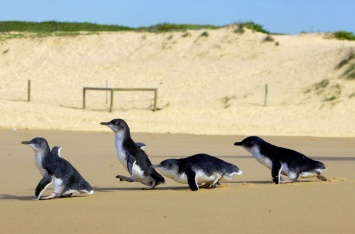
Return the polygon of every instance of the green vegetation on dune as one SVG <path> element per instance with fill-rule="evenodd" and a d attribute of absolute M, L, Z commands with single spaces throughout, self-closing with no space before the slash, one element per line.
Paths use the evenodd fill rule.
<path fill-rule="evenodd" d="M 160 23 L 162 24 L 158 24 L 147 27 L 141 27 L 136 30 L 143 31 L 160 33 L 161 32 L 165 32 L 182 31 L 192 30 L 211 29 L 211 30 L 221 28 L 221 27 L 210 25 L 203 25 L 183 24 L 176 24 L 164 23 Z"/>
<path fill-rule="evenodd" d="M 123 26 L 113 25 L 104 25 L 89 23 L 60 22 L 55 21 L 37 22 L 12 21 L 0 21 L 0 32 L 9 32 L 13 31 L 18 32 L 41 33 L 65 32 L 72 32 L 85 31 L 89 32 L 110 31 L 122 31 L 133 30 L 135 29 Z"/>
<path fill-rule="evenodd" d="M 336 38 L 340 40 L 355 40 L 355 35 L 353 33 L 345 31 L 338 31 L 334 32 L 335 39 Z"/>
<path fill-rule="evenodd" d="M 253 22 L 249 22 L 245 23 L 242 23 L 241 25 L 253 31 L 260 32 L 266 34 L 271 34 L 270 32 L 264 29 L 262 25 L 257 24 Z"/>
<path fill-rule="evenodd" d="M 180 24 L 162 23 L 146 27 L 132 28 L 124 26 L 114 25 L 107 25 L 88 23 L 64 22 L 51 21 L 39 22 L 11 21 L 0 21 L 0 33 L 17 32 L 21 32 L 41 34 L 49 34 L 59 32 L 64 32 L 68 33 L 73 32 L 92 32 L 115 31 L 143 31 L 157 33 L 178 31 L 197 30 L 205 29 L 206 30 L 210 30 L 219 29 L 225 26 L 204 25 L 188 24 Z M 260 25 L 252 22 L 236 24 L 250 29 L 250 30 L 264 33 L 271 34 Z"/>
<path fill-rule="evenodd" d="M 84 33 L 95 33 L 109 31 L 132 31 L 158 33 L 193 30 L 212 30 L 222 28 L 230 25 L 221 26 L 209 25 L 183 24 L 162 23 L 145 27 L 134 28 L 117 25 L 108 25 L 91 23 L 67 22 L 48 21 L 42 22 L 11 21 L 10 21 L 0 21 L 0 39 L 5 39 L 23 37 L 31 35 L 32 36 L 46 36 L 55 35 L 59 36 L 72 35 L 78 35 Z M 274 35 L 277 33 L 272 33 L 265 29 L 262 25 L 252 22 L 233 23 L 232 25 L 238 26 L 237 33 L 244 33 L 243 27 L 256 32 L 258 32 L 270 35 Z M 355 40 L 355 36 L 353 33 L 345 31 L 334 32 L 334 37 L 341 40 Z"/>

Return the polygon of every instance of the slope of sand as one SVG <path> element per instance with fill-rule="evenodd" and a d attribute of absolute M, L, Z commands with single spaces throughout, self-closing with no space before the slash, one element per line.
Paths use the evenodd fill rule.
<path fill-rule="evenodd" d="M 355 42 L 335 40 L 324 34 L 272 35 L 270 40 L 265 34 L 248 31 L 237 33 L 234 25 L 216 30 L 163 33 L 158 34 L 139 32 L 120 32 L 73 36 L 11 39 L 0 42 L 0 107 L 1 115 L 0 127 L 22 129 L 48 129 L 104 131 L 99 122 L 119 117 L 125 119 L 136 132 L 207 134 L 219 134 L 313 136 L 355 137 L 355 82 L 346 78 L 343 74 L 355 62 L 355 58 L 340 69 L 336 66 L 355 52 Z M 114 113 L 108 113 L 109 97 L 105 92 L 88 92 L 86 110 L 82 109 L 82 87 L 105 87 L 107 83 L 109 87 L 122 88 L 158 88 L 158 112 L 152 112 L 153 94 L 148 92 L 117 92 L 114 96 Z M 27 80 L 31 80 L 31 103 L 27 102 Z M 267 107 L 264 106 L 264 88 L 268 84 Z"/>
<path fill-rule="evenodd" d="M 128 173 L 118 161 L 114 146 L 114 136 L 112 132 L 79 132 L 24 130 L 15 131 L 0 129 L 0 153 L 2 160 L 0 167 L 1 184 L 0 189 L 0 225 L 3 233 L 136 233 L 327 233 L 352 233 L 354 229 L 355 201 L 354 190 L 355 186 L 354 151 L 355 138 L 276 137 L 264 137 L 267 141 L 297 150 L 325 164 L 328 170 L 324 174 L 330 181 L 324 182 L 312 179 L 306 181 L 277 185 L 272 184 L 270 171 L 254 159 L 243 149 L 233 146 L 234 141 L 240 141 L 245 136 L 205 136 L 178 134 L 161 134 L 133 133 L 133 140 L 147 143 L 146 151 L 154 164 L 167 158 L 187 156 L 199 152 L 209 153 L 238 166 L 244 173 L 239 176 L 234 176 L 230 183 L 224 183 L 216 189 L 202 189 L 193 193 L 186 185 L 179 184 L 166 177 L 166 183 L 153 190 L 141 190 L 144 186 L 138 183 L 119 182 L 115 177 L 117 174 L 128 175 Z M 70 198 L 41 201 L 34 200 L 34 189 L 41 177 L 34 163 L 34 152 L 29 146 L 21 145 L 20 141 L 32 139 L 35 136 L 45 136 L 51 146 L 58 145 L 62 146 L 61 155 L 72 163 L 91 184 L 96 192 L 90 196 L 77 194 Z M 53 189 L 51 185 L 43 194 L 50 195 Z"/>

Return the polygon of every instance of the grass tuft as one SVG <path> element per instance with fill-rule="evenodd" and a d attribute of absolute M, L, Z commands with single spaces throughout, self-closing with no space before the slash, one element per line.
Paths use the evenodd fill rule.
<path fill-rule="evenodd" d="M 343 40 L 355 40 L 355 35 L 353 33 L 346 31 L 336 31 L 335 33 L 334 31 L 334 36 L 336 39 Z"/>
<path fill-rule="evenodd" d="M 217 29 L 221 27 L 210 25 L 204 25 L 184 24 L 176 24 L 164 23 L 160 23 L 162 24 L 158 24 L 147 27 L 141 27 L 136 30 L 142 31 L 158 33 L 170 32 L 183 31 L 191 30 L 210 29 Z"/>
<path fill-rule="evenodd" d="M 355 53 L 353 52 L 351 52 L 346 58 L 339 62 L 341 63 L 337 64 L 336 69 L 339 69 L 348 64 L 351 60 L 355 59 Z"/>
<path fill-rule="evenodd" d="M 44 33 L 63 32 L 71 32 L 86 31 L 90 32 L 109 31 L 124 31 L 133 30 L 133 28 L 123 26 L 113 25 L 105 25 L 89 23 L 64 22 L 51 21 L 37 22 L 13 21 L 0 21 L 0 32 L 9 32 L 14 31 L 19 32 L 40 33 Z"/>
<path fill-rule="evenodd" d="M 256 32 L 260 32 L 266 34 L 271 34 L 270 32 L 264 29 L 262 25 L 257 24 L 253 22 L 248 22 L 246 23 L 240 24 L 247 28 L 251 30 Z"/>

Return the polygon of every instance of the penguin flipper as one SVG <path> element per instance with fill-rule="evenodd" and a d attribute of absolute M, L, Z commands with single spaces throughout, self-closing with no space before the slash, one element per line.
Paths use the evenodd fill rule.
<path fill-rule="evenodd" d="M 36 199 L 40 199 L 40 197 L 42 193 L 52 182 L 52 177 L 46 172 L 43 177 L 39 182 L 35 190 L 35 196 L 38 198 Z"/>
<path fill-rule="evenodd" d="M 141 149 L 147 146 L 145 145 L 147 144 L 145 144 L 141 142 L 135 142 L 136 146 Z"/>
<path fill-rule="evenodd" d="M 282 165 L 280 161 L 272 160 L 272 167 L 271 172 L 273 180 L 273 181 L 275 184 L 279 184 L 280 182 L 281 176 L 280 176 L 282 169 Z"/>
<path fill-rule="evenodd" d="M 196 181 L 196 175 L 195 171 L 191 170 L 188 170 L 186 173 L 189 186 L 192 191 L 197 191 L 199 189 L 198 185 Z"/>
<path fill-rule="evenodd" d="M 52 199 L 57 197 L 59 196 L 55 193 L 54 193 L 49 196 L 41 198 L 40 200 L 47 200 Z"/>
<path fill-rule="evenodd" d="M 127 160 L 127 168 L 130 175 L 133 176 L 133 174 L 132 170 L 133 166 L 136 161 L 136 159 L 127 151 L 126 150 Z"/>

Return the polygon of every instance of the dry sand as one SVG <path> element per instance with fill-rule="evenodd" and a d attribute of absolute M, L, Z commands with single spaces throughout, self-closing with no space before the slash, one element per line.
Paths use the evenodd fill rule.
<path fill-rule="evenodd" d="M 355 101 L 355 80 L 347 79 L 345 73 L 355 62 L 355 56 L 340 68 L 336 67 L 355 53 L 355 42 L 335 40 L 324 34 L 275 35 L 265 41 L 266 35 L 249 31 L 235 33 L 236 27 L 228 27 L 217 30 L 165 33 L 159 34 L 128 32 L 59 37 L 23 38 L 0 41 L 0 136 L 1 174 L 0 199 L 1 231 L 8 233 L 79 232 L 84 233 L 218 233 L 302 233 L 351 233 L 354 229 L 355 203 L 354 191 Z M 168 179 L 166 184 L 149 191 L 142 191 L 142 184 L 119 182 L 114 176 L 127 173 L 117 160 L 113 133 L 98 123 L 120 117 L 126 120 L 134 133 L 134 140 L 148 144 L 147 152 L 154 164 L 171 157 L 182 157 L 202 152 L 217 156 L 240 167 L 244 175 L 234 177 L 232 182 L 215 189 L 203 189 L 193 193 L 187 187 Z M 41 177 L 34 164 L 32 149 L 19 143 L 37 136 L 45 137 L 51 145 L 63 146 L 62 156 L 71 162 L 94 187 L 95 194 L 47 201 L 34 201 L 34 189 Z M 232 145 L 247 135 L 260 135 L 272 143 L 297 150 L 317 160 L 324 162 L 328 169 L 325 175 L 330 181 L 322 182 L 315 180 L 284 185 L 271 184 L 270 171 L 258 163 L 244 150 Z M 109 113 L 105 92 L 88 92 L 86 109 L 82 110 L 82 87 L 105 87 L 107 82 L 109 87 L 122 88 L 158 88 L 158 111 L 152 112 L 152 94 L 141 92 L 115 93 L 114 112 Z M 27 102 L 27 80 L 32 80 L 31 102 Z M 269 87 L 267 106 L 264 106 L 264 89 L 266 83 Z M 45 193 L 50 195 L 52 186 Z"/>
<path fill-rule="evenodd" d="M 232 26 L 216 30 L 163 33 L 158 34 L 141 32 L 122 32 L 60 37 L 23 38 L 0 41 L 0 108 L 1 116 L 0 127 L 23 129 L 48 129 L 102 131 L 102 127 L 96 123 L 119 117 L 124 119 L 139 132 L 205 134 L 212 135 L 268 135 L 350 137 L 355 137 L 355 82 L 346 78 L 343 74 L 355 64 L 355 56 L 338 70 L 337 66 L 355 53 L 355 42 L 332 39 L 325 34 L 273 35 L 266 42 L 267 35 L 246 30 L 242 33 L 235 33 L 236 28 Z M 153 94 L 148 92 L 135 92 L 115 93 L 114 112 L 107 113 L 106 92 L 88 92 L 86 110 L 82 109 L 82 87 L 105 87 L 107 81 L 110 88 L 158 88 L 158 112 L 152 112 Z M 27 103 L 27 80 L 32 80 L 31 102 Z M 266 108 L 264 104 L 264 85 L 268 83 L 268 98 Z"/>
<path fill-rule="evenodd" d="M 175 134 L 159 134 L 133 133 L 134 140 L 144 142 L 148 145 L 146 151 L 154 164 L 167 158 L 180 157 L 202 152 L 212 154 L 237 165 L 243 170 L 243 174 L 215 189 L 202 189 L 194 193 L 185 185 L 179 184 L 167 178 L 166 184 L 149 191 L 141 190 L 144 186 L 138 183 L 120 182 L 114 177 L 118 174 L 128 174 L 118 162 L 114 146 L 114 136 L 112 132 L 101 132 L 93 133 L 35 130 L 23 130 L 17 131 L 1 129 L 0 134 L 0 150 L 2 161 L 0 165 L 1 179 L 0 193 L 1 219 L 0 223 L 2 232 L 11 233 L 42 233 L 46 232 L 63 233 L 144 233 L 286 233 L 352 233 L 355 227 L 353 220 L 355 213 L 355 199 L 354 195 L 355 177 L 354 167 L 355 163 L 354 150 L 355 138 L 277 137 L 263 137 L 272 143 L 295 149 L 325 163 L 328 169 L 324 174 L 330 181 L 326 182 L 315 180 L 290 184 L 275 185 L 271 183 L 270 171 L 260 164 L 241 148 L 233 146 L 233 142 L 241 140 L 244 136 L 206 136 Z M 95 192 L 92 196 L 76 195 L 70 198 L 55 199 L 47 201 L 35 201 L 34 189 L 41 177 L 34 163 L 34 154 L 32 148 L 20 144 L 21 141 L 31 139 L 36 136 L 44 136 L 51 145 L 62 145 L 62 156 L 71 162 L 90 183 L 94 188 Z M 46 190 L 44 195 L 49 195 L 53 191 L 51 187 Z"/>

